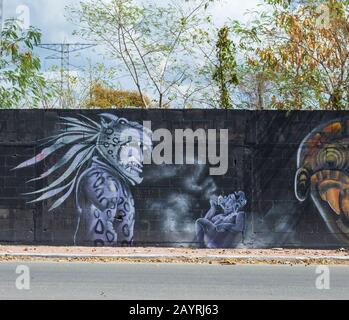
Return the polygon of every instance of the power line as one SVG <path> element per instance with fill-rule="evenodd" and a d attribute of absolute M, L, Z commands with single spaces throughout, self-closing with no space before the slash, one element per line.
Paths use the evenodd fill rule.
<path fill-rule="evenodd" d="M 96 44 L 78 43 L 53 43 L 49 44 L 46 44 L 41 44 L 37 46 L 41 48 L 55 52 L 56 54 L 46 57 L 46 59 L 57 60 L 61 60 L 61 69 L 60 71 L 61 75 L 61 79 L 60 83 L 61 87 L 61 93 L 63 93 L 64 87 L 65 82 L 69 90 L 69 88 L 70 54 L 76 52 L 82 51 L 96 46 Z M 63 94 L 61 94 L 61 107 L 63 107 Z M 67 78 L 65 74 L 68 74 Z"/>

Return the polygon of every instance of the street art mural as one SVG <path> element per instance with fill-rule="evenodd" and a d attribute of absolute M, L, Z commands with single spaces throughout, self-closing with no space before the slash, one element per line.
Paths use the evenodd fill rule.
<path fill-rule="evenodd" d="M 53 210 L 61 206 L 70 195 L 75 194 L 77 214 L 79 215 L 77 228 L 74 238 L 75 243 L 81 220 L 85 220 L 87 226 L 84 237 L 85 243 L 90 243 L 96 245 L 131 245 L 133 240 L 135 216 L 134 200 L 129 186 L 142 183 L 143 151 L 152 151 L 151 133 L 137 123 L 129 121 L 111 114 L 101 114 L 101 124 L 87 118 L 83 119 L 66 117 L 61 119 L 66 127 L 62 132 L 50 138 L 46 144 L 50 144 L 33 158 L 17 166 L 16 170 L 37 164 L 63 147 L 69 147 L 64 156 L 57 161 L 55 165 L 32 181 L 46 178 L 63 166 L 69 165 L 60 177 L 44 188 L 31 193 L 29 195 L 42 195 L 31 202 L 40 202 L 56 196 L 59 196 L 49 210 Z"/>
<path fill-rule="evenodd" d="M 125 110 L 96 111 L 21 111 L 15 112 L 1 111 L 0 126 L 0 242 L 106 246 L 151 246 L 213 248 L 318 247 L 349 247 L 349 117 L 347 113 L 317 112 L 261 112 L 193 110 Z M 211 175 L 222 148 L 228 153 L 228 164 L 224 166 L 224 174 Z M 177 128 L 202 134 L 182 141 L 171 140 L 169 134 L 175 137 Z M 165 159 L 164 163 L 146 162 L 156 154 Z M 217 131 L 225 128 L 227 144 L 223 144 Z M 211 154 L 197 156 L 200 148 L 208 153 L 213 149 L 218 153 L 216 158 Z M 166 133 L 167 145 L 159 137 L 159 129 Z M 177 165 L 175 158 L 188 159 L 188 154 L 196 156 Z M 175 150 L 180 150 L 183 145 L 184 154 L 180 158 Z M 211 146 L 217 139 L 217 150 Z M 212 161 L 206 164 L 201 161 L 206 158 Z M 188 147 L 188 141 L 194 141 L 194 145 Z M 163 155 L 168 149 L 172 154 Z"/>
<path fill-rule="evenodd" d="M 240 191 L 226 196 L 212 197 L 210 201 L 210 209 L 207 213 L 204 218 L 201 218 L 196 221 L 196 232 L 197 240 L 201 247 L 210 248 L 227 248 L 232 247 L 235 242 L 233 238 L 238 233 L 243 233 L 245 226 L 245 213 L 241 209 L 246 205 L 247 201 L 244 192 Z"/>
<path fill-rule="evenodd" d="M 344 120 L 338 119 L 322 125 L 313 130 L 304 140 L 300 146 L 297 159 L 298 170 L 296 174 L 295 187 L 296 196 L 299 201 L 304 202 L 309 196 L 315 204 L 320 215 L 331 233 L 342 243 L 349 244 L 349 136 L 349 118 Z"/>

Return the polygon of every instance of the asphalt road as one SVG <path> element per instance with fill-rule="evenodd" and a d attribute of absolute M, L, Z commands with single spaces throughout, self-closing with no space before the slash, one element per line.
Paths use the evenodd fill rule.
<path fill-rule="evenodd" d="M 113 264 L 91 263 L 25 263 L 21 264 L 29 267 L 30 275 L 30 290 L 17 290 L 16 285 L 16 278 L 23 275 L 21 269 L 17 270 L 21 274 L 16 274 L 16 268 L 22 263 L 11 263 L 1 262 L 0 267 L 0 299 L 129 299 L 134 300 L 181 299 L 208 300 L 221 299 L 225 300 L 246 299 L 349 299 L 349 266 L 330 266 L 330 290 L 320 290 L 316 288 L 316 279 L 320 276 L 316 272 L 316 266 L 266 266 L 258 265 L 236 266 L 202 265 L 156 264 Z M 29 284 L 18 279 L 17 284 Z"/>

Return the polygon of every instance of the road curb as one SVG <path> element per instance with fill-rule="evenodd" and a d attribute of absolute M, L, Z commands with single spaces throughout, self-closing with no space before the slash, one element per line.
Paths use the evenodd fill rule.
<path fill-rule="evenodd" d="M 138 262 L 172 262 L 187 262 L 185 261 L 204 263 L 216 262 L 216 263 L 232 261 L 246 263 L 267 262 L 280 263 L 292 262 L 299 263 L 305 262 L 304 263 L 329 262 L 349 263 L 349 256 L 287 256 L 271 255 L 267 256 L 255 255 L 246 256 L 240 255 L 210 255 L 198 256 L 182 255 L 160 254 L 153 255 L 151 254 L 75 254 L 62 254 L 56 253 L 52 254 L 46 253 L 2 253 L 0 256 L 0 260 L 13 259 L 43 259 L 48 260 L 53 259 L 76 260 L 91 260 L 96 261 L 101 260 L 120 261 L 124 260 Z"/>

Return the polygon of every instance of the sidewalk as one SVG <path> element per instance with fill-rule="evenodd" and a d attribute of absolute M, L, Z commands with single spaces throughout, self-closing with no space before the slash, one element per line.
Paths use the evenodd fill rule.
<path fill-rule="evenodd" d="M 65 261 L 76 262 L 85 262 L 152 263 L 178 263 L 223 264 L 231 265 L 240 264 L 305 264 L 309 265 L 330 264 L 336 264 L 349 265 L 349 249 L 329 250 L 282 249 L 217 249 L 211 250 L 203 249 L 171 248 L 107 248 L 85 247 L 60 247 L 38 246 L 0 246 L 0 261 L 36 261 L 49 260 L 55 262 Z"/>

